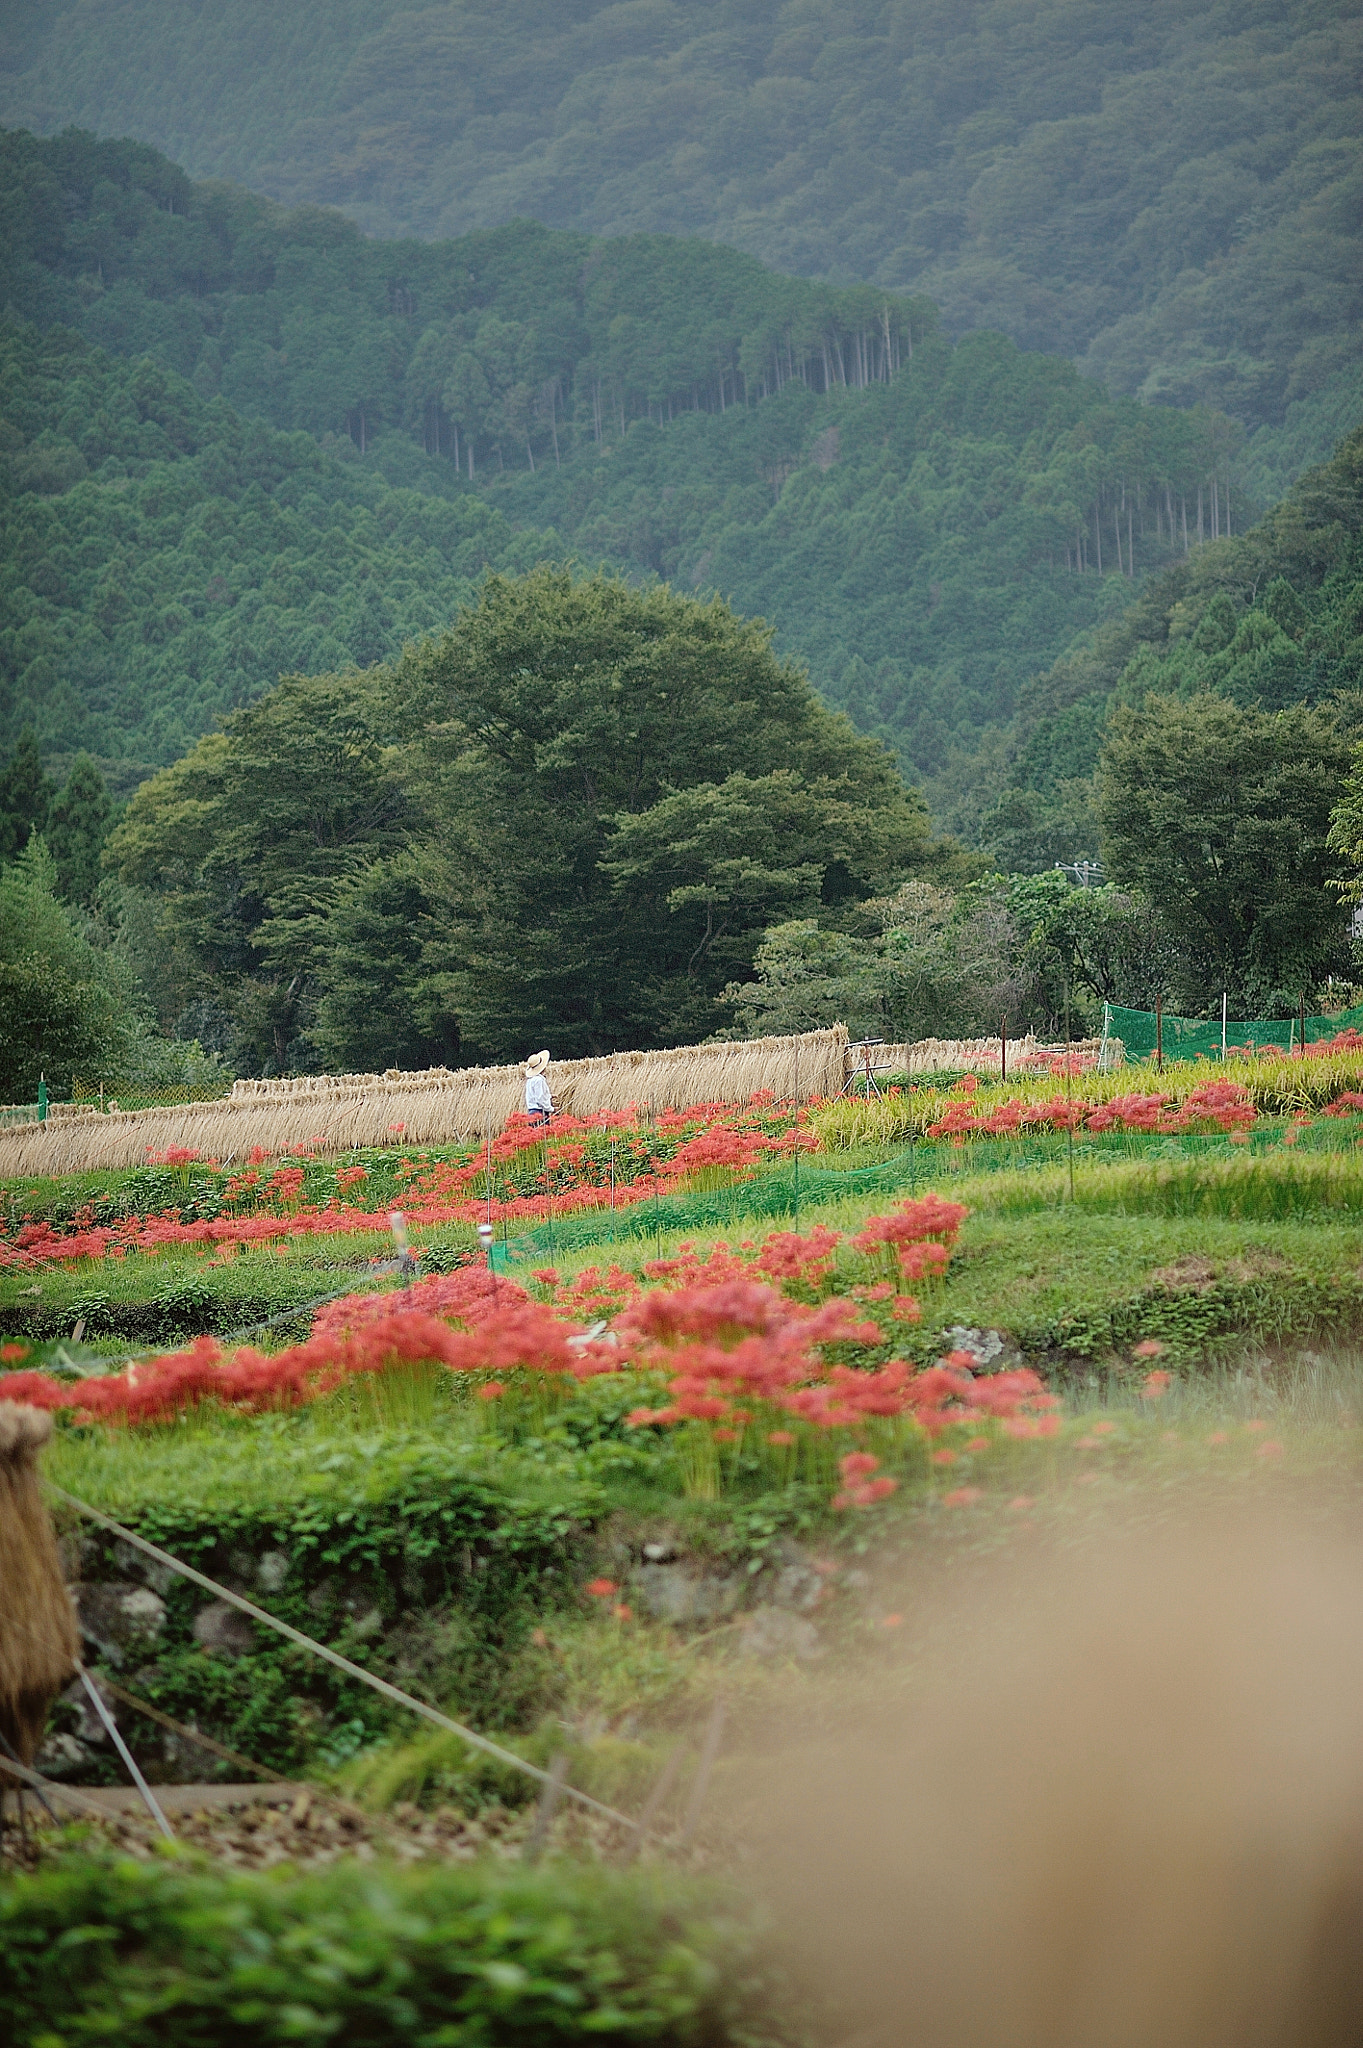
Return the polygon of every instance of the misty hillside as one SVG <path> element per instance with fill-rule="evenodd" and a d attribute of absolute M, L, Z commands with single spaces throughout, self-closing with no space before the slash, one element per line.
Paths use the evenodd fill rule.
<path fill-rule="evenodd" d="M 950 332 L 992 327 L 1029 348 L 1070 355 L 1119 390 L 1180 404 L 1212 402 L 1253 426 L 1279 422 L 1292 402 L 1322 409 L 1299 423 L 1302 460 L 1322 457 L 1353 404 L 1363 273 L 1358 236 L 1363 214 L 1363 22 L 1349 0 L 1045 0 L 1023 9 L 994 0 L 642 0 L 461 0 L 432 7 L 395 0 L 237 0 L 227 9 L 175 0 L 29 0 L 6 10 L 0 38 L 0 119 L 49 133 L 69 123 L 157 144 L 195 175 L 228 178 L 287 202 L 338 205 L 372 234 L 452 237 L 522 216 L 581 233 L 704 235 L 795 274 L 930 295 Z"/>

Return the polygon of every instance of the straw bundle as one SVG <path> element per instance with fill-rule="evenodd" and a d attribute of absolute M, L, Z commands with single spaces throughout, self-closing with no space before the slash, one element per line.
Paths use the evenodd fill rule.
<path fill-rule="evenodd" d="M 0 1130 L 0 1177 L 58 1174 L 142 1164 L 148 1152 L 183 1147 L 212 1158 L 241 1160 L 256 1146 L 274 1155 L 301 1149 L 338 1154 L 358 1146 L 450 1144 L 499 1130 L 524 1101 L 520 1066 L 473 1069 L 238 1082 L 227 1100 L 151 1110 L 62 1118 Z M 844 1081 L 847 1034 L 843 1026 L 799 1035 L 611 1055 L 552 1064 L 549 1075 L 556 1103 L 579 1114 L 624 1108 L 633 1103 L 652 1110 L 701 1102 L 742 1103 L 762 1089 L 784 1100 L 836 1095 Z"/>
<path fill-rule="evenodd" d="M 874 1066 L 879 1071 L 918 1073 L 949 1071 L 974 1071 L 997 1075 L 1001 1064 L 1001 1039 L 996 1037 L 954 1041 L 932 1038 L 905 1044 L 888 1044 L 871 1049 Z M 1084 1056 L 1098 1056 L 1103 1042 L 1098 1039 L 1078 1041 L 1070 1046 L 1044 1044 L 1031 1034 L 1008 1041 L 1008 1069 L 1020 1071 L 1041 1056 L 1069 1052 Z"/>
<path fill-rule="evenodd" d="M 39 1409 L 0 1401 L 0 1584 L 5 1592 L 0 1607 L 0 1736 L 21 1762 L 31 1766 L 55 1695 L 74 1673 L 79 1645 L 71 1602 L 65 1588 L 56 1540 L 38 1476 L 35 1456 L 52 1435 L 52 1417 Z"/>

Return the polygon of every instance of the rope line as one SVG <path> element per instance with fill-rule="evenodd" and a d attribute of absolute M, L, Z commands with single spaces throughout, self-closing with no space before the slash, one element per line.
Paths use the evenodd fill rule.
<path fill-rule="evenodd" d="M 338 1652 L 299 1631 L 241 1595 L 235 1593 L 49 1480 L 49 1490 L 73 1508 L 166 1566 L 312 1654 L 324 1660 L 389 1699 L 454 1734 L 474 1748 L 544 1784 L 552 1782 L 551 1774 L 365 1669 Z M 638 1822 L 571 1786 L 563 1785 L 563 1795 L 625 1828 L 636 1831 Z"/>

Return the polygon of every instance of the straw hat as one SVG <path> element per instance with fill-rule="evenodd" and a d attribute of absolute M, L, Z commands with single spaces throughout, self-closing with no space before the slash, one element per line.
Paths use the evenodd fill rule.
<path fill-rule="evenodd" d="M 528 1077 L 544 1073 L 550 1062 L 550 1054 L 548 1050 L 543 1050 L 531 1056 L 524 1066 L 524 1074 Z"/>

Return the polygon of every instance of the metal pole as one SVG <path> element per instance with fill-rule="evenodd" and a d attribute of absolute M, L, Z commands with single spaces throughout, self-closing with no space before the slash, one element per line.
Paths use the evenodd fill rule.
<path fill-rule="evenodd" d="M 1223 990 L 1221 1047 L 1223 1060 L 1225 1059 L 1227 1050 L 1227 994 Z"/>
<path fill-rule="evenodd" d="M 1001 1083 L 1006 1082 L 1007 1035 L 1006 1016 L 1001 1019 Z"/>
<path fill-rule="evenodd" d="M 722 1700 L 716 1700 L 710 1717 L 678 1847 L 688 1847 L 699 1824 L 722 1737 L 726 1709 Z"/>
<path fill-rule="evenodd" d="M 1301 1056 L 1304 1061 L 1306 1044 L 1305 1031 L 1306 1016 L 1305 1009 L 1305 994 L 1303 990 L 1300 1000 L 1300 1036 Z"/>
<path fill-rule="evenodd" d="M 794 1169 L 793 1179 L 794 1183 L 794 1228 L 798 1235 L 800 1224 L 800 1149 L 797 1141 L 793 1151 Z M 794 1105 L 796 1114 L 795 1135 L 797 1140 L 799 1135 L 798 1116 L 800 1101 L 798 1068 L 799 1064 L 799 1038 L 797 1034 L 794 1047 Z"/>
<path fill-rule="evenodd" d="M 1074 1171 L 1072 1101 L 1071 1048 L 1072 1040 L 1069 985 L 1067 981 L 1065 988 L 1066 1051 L 1065 1066 L 1067 1112 L 1067 1142 L 1069 1193 L 1071 1205 L 1074 1201 Z"/>
<path fill-rule="evenodd" d="M 173 1842 L 175 1837 L 163 1811 L 154 1796 L 87 1669 L 81 1664 L 76 1667 L 86 1691 L 145 1804 L 164 1837 Z"/>
<path fill-rule="evenodd" d="M 1162 997 L 1157 996 L 1155 1013 L 1156 1021 L 1156 1056 L 1157 1072 L 1162 1074 Z"/>
<path fill-rule="evenodd" d="M 622 1862 L 627 1865 L 634 1861 L 653 1826 L 678 1777 L 685 1751 L 685 1743 L 679 1741 L 671 1751 L 637 1818 L 635 1834 L 626 1849 Z"/>
<path fill-rule="evenodd" d="M 563 1794 L 569 1762 L 568 1752 L 560 1751 L 551 1761 L 549 1775 L 542 1787 L 532 1827 L 524 1847 L 523 1860 L 531 1865 L 537 1861 L 542 1851 Z"/>

